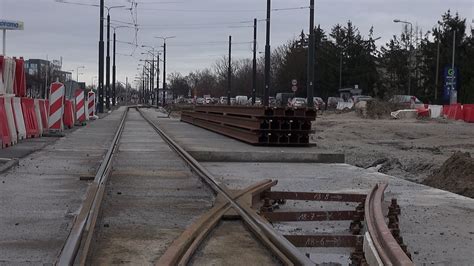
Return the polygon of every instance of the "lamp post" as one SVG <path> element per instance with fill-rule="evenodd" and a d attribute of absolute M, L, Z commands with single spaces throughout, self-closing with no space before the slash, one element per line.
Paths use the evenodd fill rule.
<path fill-rule="evenodd" d="M 258 19 L 254 18 L 253 31 L 254 29 L 253 36 L 253 51 L 252 70 L 252 105 L 255 105 L 256 97 L 257 77 L 257 65 L 256 56 L 257 50 L 256 52 L 257 46 L 256 48 L 257 40 L 257 20 Z"/>
<path fill-rule="evenodd" d="M 410 30 L 409 49 L 408 68 L 409 71 L 408 76 L 408 95 L 412 94 L 411 93 L 411 66 L 412 48 L 412 43 L 413 27 L 412 23 L 408 21 L 404 21 L 399 19 L 394 19 L 393 22 L 396 23 L 404 23 L 402 24 L 410 25 Z"/>
<path fill-rule="evenodd" d="M 264 80 L 265 84 L 264 91 L 264 97 L 263 102 L 264 106 L 268 106 L 269 104 L 269 98 L 270 76 L 270 22 L 271 4 L 271 0 L 267 0 L 266 21 L 266 35 L 265 56 L 265 67 Z"/>
<path fill-rule="evenodd" d="M 165 36 L 167 37 L 157 36 L 159 37 L 155 37 L 163 40 L 163 94 L 162 105 L 165 106 L 166 104 L 166 40 L 169 39 L 177 37 L 175 36 Z"/>
<path fill-rule="evenodd" d="M 129 28 L 131 27 L 125 26 L 112 26 L 114 32 L 113 33 L 113 55 L 112 74 L 112 105 L 115 106 L 116 104 L 116 29 L 125 27 Z"/>
<path fill-rule="evenodd" d="M 313 96 L 314 90 L 314 70 L 315 58 L 314 51 L 315 53 L 314 32 L 314 0 L 310 0 L 310 13 L 309 32 L 309 36 L 308 57 L 308 61 L 307 68 L 308 66 L 307 81 L 307 105 L 310 109 L 314 107 L 314 100 Z"/>
<path fill-rule="evenodd" d="M 156 51 L 156 54 L 154 48 L 155 47 L 148 46 L 144 46 L 144 45 L 141 47 L 148 47 L 153 49 L 153 51 L 146 51 L 146 53 L 140 53 L 143 55 L 148 53 L 149 54 L 153 57 L 156 56 L 156 72 L 154 70 L 154 73 L 156 73 L 156 89 L 155 93 L 153 94 L 154 96 L 156 107 L 160 106 L 159 105 L 159 100 L 158 102 L 159 94 L 159 82 L 160 68 L 159 70 L 160 56 L 162 51 Z"/>

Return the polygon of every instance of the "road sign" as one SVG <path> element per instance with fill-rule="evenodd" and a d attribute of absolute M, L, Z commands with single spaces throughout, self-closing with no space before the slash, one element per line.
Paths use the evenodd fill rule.
<path fill-rule="evenodd" d="M 444 72 L 444 85 L 443 98 L 445 102 L 449 102 L 451 98 L 451 96 L 457 89 L 457 72 L 456 68 L 449 67 L 445 67 Z"/>
<path fill-rule="evenodd" d="M 24 29 L 24 25 L 23 22 L 19 21 L 6 20 L 0 19 L 0 30 L 4 31 L 3 32 L 3 44 L 2 55 L 5 56 L 6 56 L 6 31 L 9 30 L 22 30 Z"/>
<path fill-rule="evenodd" d="M 292 85 L 295 86 L 297 85 L 297 80 L 295 79 L 292 80 Z"/>
<path fill-rule="evenodd" d="M 24 29 L 24 25 L 23 22 L 19 21 L 7 20 L 0 19 L 0 29 L 5 30 L 22 30 Z"/>
<path fill-rule="evenodd" d="M 293 92 L 296 92 L 298 88 L 298 87 L 294 85 L 295 86 L 291 86 L 293 87 L 291 88 Z"/>

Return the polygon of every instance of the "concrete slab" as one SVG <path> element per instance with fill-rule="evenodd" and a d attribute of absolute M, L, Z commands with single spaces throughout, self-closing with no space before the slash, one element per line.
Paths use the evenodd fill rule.
<path fill-rule="evenodd" d="M 79 180 L 82 174 L 94 174 L 112 140 L 122 114 L 125 109 L 121 108 L 104 118 L 79 128 L 60 139 L 46 138 L 33 139 L 1 151 L 8 151 L 10 156 L 23 157 L 18 164 L 0 175 L 0 264 L 14 265 L 21 264 L 50 264 L 54 262 L 62 247 L 69 233 L 72 222 L 81 205 L 88 182 Z"/>
<path fill-rule="evenodd" d="M 474 265 L 474 258 L 472 254 L 474 246 L 474 199 L 469 198 L 423 185 L 345 164 L 312 164 L 294 163 L 290 164 L 272 163 L 225 163 L 212 162 L 204 163 L 205 167 L 218 177 L 220 181 L 234 189 L 243 188 L 259 180 L 270 178 L 277 179 L 278 183 L 274 190 L 309 191 L 325 191 L 355 193 L 366 193 L 375 183 L 388 182 L 389 186 L 385 195 L 387 200 L 393 197 L 397 198 L 401 208 L 400 225 L 403 238 L 413 256 L 415 263 L 419 265 L 429 264 L 444 265 Z M 287 203 L 286 207 L 313 210 L 315 206 L 304 202 L 295 204 Z M 293 230 L 302 230 L 295 225 L 288 224 L 278 229 L 283 233 Z M 331 228 L 327 232 L 335 229 L 320 223 L 310 223 L 306 225 L 313 228 Z"/>
<path fill-rule="evenodd" d="M 205 129 L 182 122 L 176 119 L 166 117 L 163 113 L 156 109 L 144 109 L 143 110 L 149 118 L 158 123 L 162 129 L 170 135 L 184 148 L 199 160 L 206 161 L 218 161 L 231 162 L 240 161 L 283 162 L 304 162 L 327 163 L 344 163 L 344 154 L 337 154 L 332 152 L 322 151 L 315 146 L 307 147 L 269 147 L 253 146 L 245 143 L 213 132 Z"/>

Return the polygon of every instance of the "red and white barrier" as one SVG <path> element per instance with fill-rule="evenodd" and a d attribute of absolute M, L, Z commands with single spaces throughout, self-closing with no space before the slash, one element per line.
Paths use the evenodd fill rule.
<path fill-rule="evenodd" d="M 75 104 L 76 108 L 75 113 L 76 122 L 79 124 L 83 124 L 86 120 L 85 103 L 84 91 L 80 89 L 77 89 L 75 93 Z"/>
<path fill-rule="evenodd" d="M 5 107 L 7 118 L 7 120 L 10 132 L 11 141 L 12 145 L 16 144 L 18 141 L 18 137 L 16 128 L 14 114 L 13 112 L 12 99 L 14 97 L 8 96 L 5 97 Z"/>
<path fill-rule="evenodd" d="M 17 97 L 13 97 L 12 100 L 14 117 L 15 119 L 15 123 L 17 134 L 18 140 L 22 140 L 26 138 L 26 131 L 24 119 L 23 112 L 22 113 L 21 99 Z"/>
<path fill-rule="evenodd" d="M 23 116 L 25 124 L 27 138 L 35 138 L 40 136 L 40 134 L 38 122 L 39 121 L 36 115 L 35 107 L 34 103 L 34 99 L 28 98 L 21 98 L 21 101 Z"/>
<path fill-rule="evenodd" d="M 65 100 L 64 110 L 63 119 L 65 128 L 66 127 L 70 129 L 74 126 L 74 112 L 73 101 L 71 100 Z"/>
<path fill-rule="evenodd" d="M 96 107 L 95 94 L 95 93 L 91 91 L 89 92 L 88 93 L 88 104 L 87 108 L 89 119 L 95 119 L 96 115 L 95 117 L 96 112 L 95 107 Z"/>
<path fill-rule="evenodd" d="M 44 134 L 45 130 L 44 131 L 43 125 L 41 119 L 41 114 L 39 101 L 38 99 L 34 99 L 34 108 L 37 119 L 37 122 L 40 136 Z"/>
<path fill-rule="evenodd" d="M 0 56 L 0 95 L 6 93 L 4 84 L 3 79 L 3 72 L 4 66 L 3 68 L 4 63 L 3 56 Z"/>
<path fill-rule="evenodd" d="M 15 72 L 14 76 L 15 76 L 13 89 L 13 93 L 18 97 L 26 97 L 26 78 L 23 58 L 18 59 L 14 58 L 15 62 Z"/>
<path fill-rule="evenodd" d="M 3 72 L 4 92 L 6 94 L 14 94 L 14 87 L 15 73 L 16 63 L 14 59 L 6 57 L 3 57 Z"/>
<path fill-rule="evenodd" d="M 53 82 L 50 87 L 49 100 L 49 106 L 48 111 L 49 117 L 48 126 L 49 130 L 56 131 L 63 131 L 64 129 L 63 117 L 64 109 L 64 100 L 65 88 L 63 84 L 58 82 Z"/>
<path fill-rule="evenodd" d="M 5 148 L 11 146 L 12 144 L 11 134 L 10 132 L 7 114 L 5 102 L 5 98 L 4 97 L 0 97 L 0 146 L 1 148 Z"/>

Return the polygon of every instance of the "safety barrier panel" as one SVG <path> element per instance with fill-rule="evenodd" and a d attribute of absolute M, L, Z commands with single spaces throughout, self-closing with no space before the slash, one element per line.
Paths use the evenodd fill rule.
<path fill-rule="evenodd" d="M 4 66 L 3 68 L 4 63 L 4 59 L 3 61 L 4 56 L 0 56 L 0 95 L 5 94 L 6 94 L 5 88 L 3 80 L 3 72 Z"/>
<path fill-rule="evenodd" d="M 474 104 L 466 104 L 463 106 L 464 112 L 464 121 L 470 123 L 474 123 Z"/>
<path fill-rule="evenodd" d="M 39 106 L 40 110 L 41 120 L 43 128 L 43 131 L 47 132 L 49 131 L 48 126 L 48 111 L 47 106 L 49 106 L 49 102 L 48 100 L 40 99 L 39 102 Z"/>
<path fill-rule="evenodd" d="M 63 116 L 64 110 L 64 100 L 65 88 L 63 84 L 59 82 L 53 82 L 50 87 L 49 98 L 49 102 L 48 115 L 49 113 L 48 126 L 49 130 L 58 132 L 64 130 Z"/>
<path fill-rule="evenodd" d="M 428 108 L 430 111 L 431 118 L 437 118 L 441 117 L 443 108 L 443 106 L 439 105 L 429 105 Z"/>
<path fill-rule="evenodd" d="M 4 97 L 0 97 L 0 134 L 1 148 L 5 148 L 8 147 L 12 145 L 12 143 L 9 126 L 5 103 L 5 99 Z"/>
<path fill-rule="evenodd" d="M 18 141 L 18 137 L 16 128 L 15 124 L 15 120 L 13 111 L 12 100 L 13 97 L 11 96 L 6 96 L 5 98 L 4 96 L 5 102 L 5 110 L 6 112 L 8 125 L 10 132 L 11 141 L 12 145 L 16 144 Z"/>
<path fill-rule="evenodd" d="M 64 113 L 63 119 L 64 121 L 64 126 L 70 129 L 74 126 L 74 110 L 72 101 L 68 100 L 65 100 Z"/>
<path fill-rule="evenodd" d="M 26 97 L 26 78 L 25 74 L 24 61 L 22 57 L 19 59 L 14 58 L 15 62 L 15 72 L 14 89 L 13 93 L 18 97 Z"/>
<path fill-rule="evenodd" d="M 25 122 L 26 134 L 27 138 L 32 138 L 39 137 L 40 135 L 39 127 L 38 123 L 39 121 L 37 116 L 36 115 L 34 100 L 35 99 L 25 98 L 21 98 L 21 102 L 24 121 Z"/>
<path fill-rule="evenodd" d="M 21 98 L 17 97 L 13 97 L 12 100 L 15 123 L 18 139 L 18 140 L 22 140 L 26 138 L 26 131 L 23 113 L 22 110 L 21 102 Z"/>
<path fill-rule="evenodd" d="M 75 117 L 78 124 L 82 124 L 84 123 L 86 119 L 85 110 L 85 102 L 84 91 L 80 89 L 79 89 L 75 91 L 75 104 L 76 108 L 75 113 Z"/>
<path fill-rule="evenodd" d="M 443 105 L 442 112 L 443 117 L 447 118 L 450 110 L 450 105 Z"/>
<path fill-rule="evenodd" d="M 95 107 L 96 109 L 96 106 L 95 93 L 91 91 L 89 92 L 88 93 L 88 102 L 87 111 L 90 119 L 94 119 L 96 112 Z"/>
<path fill-rule="evenodd" d="M 448 114 L 448 119 L 457 120 L 464 120 L 464 116 L 462 106 L 461 104 L 452 104 L 450 107 Z"/>
<path fill-rule="evenodd" d="M 40 104 L 39 99 L 34 99 L 34 104 L 35 112 L 37 119 L 38 127 L 40 136 L 44 134 L 45 132 L 45 130 L 43 126 L 41 117 Z"/>
<path fill-rule="evenodd" d="M 14 94 L 14 90 L 15 70 L 15 65 L 16 63 L 14 59 L 6 57 L 3 57 L 3 78 L 5 94 Z"/>

